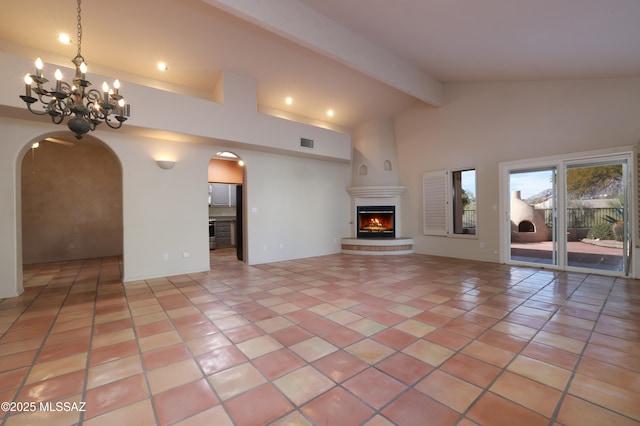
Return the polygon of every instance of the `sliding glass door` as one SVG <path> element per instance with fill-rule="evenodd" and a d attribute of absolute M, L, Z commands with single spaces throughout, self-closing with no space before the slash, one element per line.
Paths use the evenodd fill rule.
<path fill-rule="evenodd" d="M 509 177 L 510 200 L 509 204 L 510 214 L 510 260 L 551 265 L 558 265 L 558 254 L 556 224 L 556 180 L 557 172 L 556 167 L 546 167 L 538 169 L 526 169 L 510 170 Z"/>
<path fill-rule="evenodd" d="M 523 163 L 512 166 L 502 166 L 503 192 L 509 191 L 509 203 L 504 203 L 507 210 L 507 218 L 504 227 L 506 259 L 511 264 L 531 264 L 560 269 L 589 272 L 590 270 L 605 271 L 618 275 L 629 275 L 630 259 L 630 207 L 630 174 L 631 154 L 624 155 L 592 156 L 586 159 L 578 159 Z M 502 193 L 505 200 L 507 193 Z"/>
<path fill-rule="evenodd" d="M 626 159 L 614 159 L 606 161 L 595 161 L 577 162 L 565 165 L 566 229 L 567 265 L 580 268 L 626 272 L 629 242 L 628 222 L 628 184 L 627 173 L 628 167 Z"/>

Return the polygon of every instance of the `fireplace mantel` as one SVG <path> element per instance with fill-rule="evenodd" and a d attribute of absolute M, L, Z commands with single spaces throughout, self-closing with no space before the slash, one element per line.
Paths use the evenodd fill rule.
<path fill-rule="evenodd" d="M 346 190 L 351 197 L 368 198 L 377 198 L 394 197 L 399 196 L 403 194 L 406 188 L 405 186 L 351 186 L 346 188 Z"/>
<path fill-rule="evenodd" d="M 379 185 L 377 186 L 350 186 L 346 188 L 347 193 L 351 196 L 352 204 L 352 221 L 353 225 L 351 238 L 342 238 L 342 253 L 349 254 L 384 255 L 393 255 L 413 253 L 413 239 L 402 237 L 401 218 L 401 197 L 407 187 L 396 185 Z M 358 206 L 375 206 L 378 205 L 387 205 L 394 206 L 395 210 L 395 231 L 396 238 L 356 238 L 357 232 L 356 226 L 357 220 L 357 210 Z"/>

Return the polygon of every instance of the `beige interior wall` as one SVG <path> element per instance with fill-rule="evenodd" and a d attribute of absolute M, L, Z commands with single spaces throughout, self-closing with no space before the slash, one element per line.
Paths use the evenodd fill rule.
<path fill-rule="evenodd" d="M 51 261 L 98 257 L 122 254 L 123 240 L 122 209 L 122 174 L 119 162 L 112 152 L 99 142 L 91 142 L 86 138 L 72 146 L 43 141 L 38 148 L 29 150 L 22 159 L 22 225 L 23 261 L 27 264 Z"/>
<path fill-rule="evenodd" d="M 394 121 L 400 166 L 401 184 L 408 186 L 403 198 L 403 223 L 406 233 L 414 238 L 416 252 L 420 253 L 497 262 L 500 260 L 500 228 L 508 213 L 500 210 L 499 166 L 501 162 L 523 160 L 632 146 L 638 144 L 640 133 L 640 78 L 558 81 L 497 83 L 452 84 L 447 86 L 447 104 L 439 109 L 418 104 L 398 116 Z M 431 171 L 476 168 L 478 234 L 473 237 L 455 236 L 445 237 L 423 235 L 422 174 Z M 504 197 L 508 202 L 510 194 L 505 192 Z"/>
<path fill-rule="evenodd" d="M 243 167 L 240 166 L 237 161 L 233 161 L 217 159 L 211 159 L 209 164 L 208 173 L 208 181 L 211 182 L 237 184 L 243 183 Z"/>

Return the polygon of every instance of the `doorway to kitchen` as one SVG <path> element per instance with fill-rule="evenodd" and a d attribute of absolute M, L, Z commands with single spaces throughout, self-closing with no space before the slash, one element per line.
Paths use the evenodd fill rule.
<path fill-rule="evenodd" d="M 210 160 L 208 168 L 208 180 L 209 238 L 209 247 L 211 251 L 231 248 L 235 249 L 237 259 L 242 261 L 246 258 L 245 253 L 245 231 L 244 192 L 245 174 L 244 161 L 235 153 L 228 151 L 220 151 Z"/>
<path fill-rule="evenodd" d="M 534 160 L 501 164 L 502 198 L 505 211 L 505 221 L 502 227 L 501 250 L 503 260 L 507 263 L 518 264 L 531 264 L 571 271 L 604 273 L 614 275 L 631 275 L 631 250 L 633 205 L 631 201 L 633 156 L 631 152 L 575 155 L 570 158 Z"/>

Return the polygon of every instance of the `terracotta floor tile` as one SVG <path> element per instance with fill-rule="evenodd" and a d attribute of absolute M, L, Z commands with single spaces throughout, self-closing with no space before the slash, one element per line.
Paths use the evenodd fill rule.
<path fill-rule="evenodd" d="M 262 329 L 252 324 L 245 325 L 227 330 L 224 331 L 224 335 L 231 341 L 234 343 L 239 343 L 250 339 L 256 337 L 264 335 L 265 333 Z M 214 325 L 209 325 L 214 328 L 217 329 Z M 182 334 L 185 335 L 185 333 Z"/>
<path fill-rule="evenodd" d="M 138 345 L 136 340 L 130 340 L 109 346 L 101 347 L 90 351 L 90 366 L 91 366 L 127 357 L 138 354 Z"/>
<path fill-rule="evenodd" d="M 441 365 L 441 370 L 445 371 L 459 378 L 467 381 L 483 388 L 489 385 L 498 375 L 502 370 L 495 366 L 487 363 L 475 358 L 462 354 L 458 353 Z"/>
<path fill-rule="evenodd" d="M 125 426 L 148 425 L 155 424 L 156 421 L 150 399 L 145 399 L 133 403 L 98 416 L 84 421 L 82 425 L 89 426 L 102 426 L 121 425 Z"/>
<path fill-rule="evenodd" d="M 179 361 L 191 358 L 191 355 L 187 347 L 182 343 L 164 347 L 146 352 L 142 354 L 143 363 L 147 371 L 152 370 Z"/>
<path fill-rule="evenodd" d="M 512 360 L 516 353 L 514 353 L 486 343 L 480 342 L 476 340 L 465 347 L 461 352 L 499 367 L 504 367 Z"/>
<path fill-rule="evenodd" d="M 220 348 L 228 346 L 232 344 L 226 336 L 222 333 L 215 333 L 217 334 L 207 335 L 200 337 L 187 341 L 187 345 L 194 355 L 201 355 L 208 352 L 213 351 Z"/>
<path fill-rule="evenodd" d="M 29 370 L 28 368 L 21 368 L 1 373 L 0 374 L 0 392 L 5 392 L 9 390 L 16 389 L 21 385 Z"/>
<path fill-rule="evenodd" d="M 543 416 L 511 402 L 495 394 L 488 392 L 481 396 L 479 400 L 470 409 L 466 416 L 473 421 L 481 425 L 504 426 L 511 426 L 515 424 L 522 426 L 545 426 L 549 424 L 549 420 Z"/>
<path fill-rule="evenodd" d="M 215 389 L 222 401 L 225 401 L 244 392 L 254 388 L 265 383 L 266 380 L 259 370 L 249 363 L 245 363 L 227 369 L 207 377 L 209 381 Z"/>
<path fill-rule="evenodd" d="M 385 345 L 394 349 L 399 350 L 407 346 L 417 340 L 417 337 L 413 335 L 395 328 L 395 327 L 384 330 L 370 338 Z"/>
<path fill-rule="evenodd" d="M 208 424 L 218 426 L 234 426 L 233 422 L 222 405 L 217 405 L 198 413 L 174 424 L 180 426 L 199 426 Z"/>
<path fill-rule="evenodd" d="M 454 354 L 454 351 L 438 344 L 421 339 L 402 350 L 402 352 L 426 363 L 432 366 L 437 366 L 441 364 Z"/>
<path fill-rule="evenodd" d="M 536 334 L 538 330 L 534 328 L 506 321 L 500 321 L 492 327 L 492 330 L 499 331 L 499 332 L 518 337 L 522 339 L 529 340 Z"/>
<path fill-rule="evenodd" d="M 0 372 L 7 371 L 26 366 L 28 366 L 33 363 L 34 359 L 38 352 L 34 349 L 28 351 L 20 352 L 15 354 L 0 356 Z"/>
<path fill-rule="evenodd" d="M 490 390 L 506 399 L 508 399 L 532 410 L 550 419 L 562 395 L 560 391 L 518 375 L 508 372 L 504 372 L 491 387 Z"/>
<path fill-rule="evenodd" d="M 579 340 L 557 334 L 544 331 L 540 331 L 533 339 L 533 341 L 538 343 L 543 344 L 577 354 L 579 354 L 583 351 L 585 344 L 584 342 Z"/>
<path fill-rule="evenodd" d="M 126 328 L 126 329 L 110 332 L 98 335 L 94 335 L 92 339 L 92 349 L 100 348 L 113 345 L 127 341 L 135 339 L 133 328 Z"/>
<path fill-rule="evenodd" d="M 313 366 L 336 382 L 340 383 L 368 367 L 369 365 L 354 356 L 344 351 L 340 350 L 314 362 Z"/>
<path fill-rule="evenodd" d="M 273 381 L 274 385 L 295 404 L 299 406 L 330 389 L 335 386 L 335 383 L 320 372 L 311 366 L 307 366 L 291 372 Z"/>
<path fill-rule="evenodd" d="M 422 379 L 427 374 L 433 370 L 432 366 L 402 353 L 397 353 L 376 364 L 376 368 L 384 372 L 406 384 L 412 385 Z"/>
<path fill-rule="evenodd" d="M 395 351 L 391 348 L 383 344 L 377 342 L 371 339 L 364 339 L 345 348 L 346 351 L 363 361 L 371 365 L 375 364 L 393 354 Z"/>
<path fill-rule="evenodd" d="M 511 335 L 499 332 L 492 330 L 488 330 L 478 338 L 478 342 L 479 341 L 504 349 L 511 352 L 517 353 L 521 351 L 523 347 L 527 344 L 527 340 L 522 339 Z"/>
<path fill-rule="evenodd" d="M 205 375 L 210 375 L 226 369 L 243 363 L 249 359 L 235 346 L 227 346 L 199 355 L 196 359 L 201 368 L 204 372 Z"/>
<path fill-rule="evenodd" d="M 442 329 L 437 329 L 432 332 L 427 334 L 424 338 L 426 340 L 456 351 L 460 349 L 470 342 L 472 339 L 468 337 Z"/>
<path fill-rule="evenodd" d="M 363 335 L 352 330 L 346 327 L 338 327 L 320 335 L 325 340 L 337 347 L 341 347 L 342 348 L 363 339 L 364 337 Z"/>
<path fill-rule="evenodd" d="M 638 394 L 627 390 L 580 374 L 576 374 L 570 385 L 569 390 L 570 394 L 635 419 L 636 421 L 640 421 L 640 404 L 638 404 Z"/>
<path fill-rule="evenodd" d="M 88 372 L 87 389 L 90 389 L 125 378 L 142 373 L 143 369 L 140 357 L 138 355 L 134 355 L 125 358 L 121 358 L 94 366 L 89 368 Z"/>
<path fill-rule="evenodd" d="M 356 332 L 368 337 L 373 335 L 385 329 L 387 327 L 382 324 L 376 322 L 366 318 L 364 318 L 348 324 L 346 326 Z"/>
<path fill-rule="evenodd" d="M 396 424 L 401 425 L 424 425 L 427 418 L 430 425 L 438 426 L 443 425 L 453 425 L 459 419 L 459 415 L 454 411 L 447 407 L 437 402 L 416 390 L 411 389 L 398 398 L 388 406 L 382 410 L 382 414 Z"/>
<path fill-rule="evenodd" d="M 150 388 L 152 394 L 158 394 L 172 388 L 191 382 L 195 381 L 203 377 L 203 375 L 195 361 L 190 358 L 176 362 L 147 372 L 147 376 Z"/>
<path fill-rule="evenodd" d="M 439 370 L 435 370 L 415 386 L 416 389 L 437 401 L 451 408 L 460 413 L 464 413 L 467 409 L 483 391 L 481 388 L 466 382 Z"/>
<path fill-rule="evenodd" d="M 508 370 L 541 383 L 545 384 L 559 390 L 563 391 L 571 377 L 571 372 L 543 361 L 527 357 L 519 354 L 507 368 Z"/>
<path fill-rule="evenodd" d="M 386 326 L 391 326 L 399 323 L 405 320 L 405 317 L 388 311 L 378 311 L 366 316 L 369 319 Z"/>
<path fill-rule="evenodd" d="M 638 422 L 634 420 L 611 411 L 599 406 L 575 397 L 571 395 L 566 395 L 557 416 L 557 421 L 564 425 L 571 426 L 579 426 L 592 424 L 597 425 L 637 426 Z"/>
<path fill-rule="evenodd" d="M 407 389 L 406 385 L 383 373 L 373 368 L 369 368 L 344 382 L 342 386 L 377 410 L 381 408 L 402 392 Z"/>
<path fill-rule="evenodd" d="M 45 362 L 55 360 L 69 356 L 87 352 L 89 350 L 90 338 L 86 337 L 78 340 L 71 341 L 67 343 L 52 345 L 46 344 L 41 351 L 37 361 L 40 362 Z"/>
<path fill-rule="evenodd" d="M 312 362 L 338 350 L 339 349 L 320 337 L 312 337 L 312 338 L 305 340 L 290 346 L 290 349 L 307 362 Z"/>
<path fill-rule="evenodd" d="M 168 320 L 162 320 L 157 322 L 136 326 L 136 331 L 138 338 L 141 338 L 165 332 L 174 330 L 172 323 Z"/>
<path fill-rule="evenodd" d="M 285 346 L 289 346 L 297 343 L 307 339 L 314 336 L 313 334 L 306 330 L 296 325 L 294 325 L 279 330 L 269 334 L 281 344 Z"/>
<path fill-rule="evenodd" d="M 283 348 L 254 359 L 253 363 L 268 379 L 273 380 L 302 366 L 306 363 L 302 360 L 291 351 Z"/>
<path fill-rule="evenodd" d="M 169 424 L 184 419 L 218 404 L 219 402 L 217 398 L 211 389 L 206 379 L 201 379 L 169 390 L 153 397 L 153 402 L 157 412 L 158 420 L 161 424 Z"/>
<path fill-rule="evenodd" d="M 579 355 L 573 353 L 549 346 L 531 342 L 525 347 L 521 353 L 522 355 L 555 365 L 566 370 L 573 370 L 578 362 Z"/>
<path fill-rule="evenodd" d="M 584 356 L 575 372 L 633 392 L 640 393 L 640 373 L 628 370 L 623 366 L 617 366 L 590 358 Z"/>
<path fill-rule="evenodd" d="M 225 402 L 224 405 L 237 426 L 260 425 L 267 424 L 292 410 L 293 406 L 270 384 L 265 384 L 251 391 Z M 247 407 L 251 407 L 250 411 Z"/>
<path fill-rule="evenodd" d="M 237 344 L 237 346 L 249 359 L 253 359 L 268 353 L 279 349 L 283 347 L 281 344 L 269 335 L 263 335 Z"/>
<path fill-rule="evenodd" d="M 122 380 L 110 383 L 100 387 L 88 390 L 86 394 L 86 412 L 83 418 L 88 419 L 99 415 L 144 399 L 149 396 L 145 379 L 143 374 L 139 374 Z"/>
<path fill-rule="evenodd" d="M 45 336 L 37 336 L 26 339 L 8 343 L 4 344 L 0 344 L 0 356 L 4 356 L 16 354 L 22 352 L 28 351 L 39 348 L 43 342 Z"/>
<path fill-rule="evenodd" d="M 26 383 L 29 384 L 35 383 L 61 375 L 85 369 L 87 360 L 87 353 L 80 353 L 46 362 L 39 363 L 33 367 L 28 376 Z"/>
<path fill-rule="evenodd" d="M 363 424 L 363 422 L 374 414 L 374 410 L 364 404 L 342 388 L 336 387 L 302 407 L 301 410 L 315 425 L 337 425 L 352 426 Z"/>
<path fill-rule="evenodd" d="M 17 401 L 23 401 L 42 402 L 53 401 L 79 393 L 83 390 L 86 372 L 83 370 L 63 375 L 57 376 L 53 378 L 22 387 L 17 397 Z"/>

